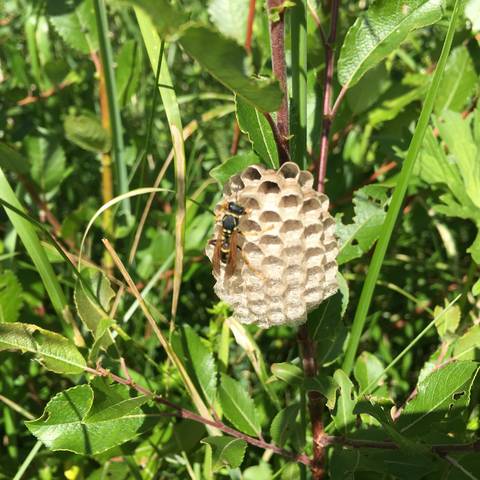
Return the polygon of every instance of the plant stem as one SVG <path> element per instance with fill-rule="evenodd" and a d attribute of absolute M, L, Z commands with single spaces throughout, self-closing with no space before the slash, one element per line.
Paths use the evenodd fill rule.
<path fill-rule="evenodd" d="M 308 406 L 310 417 L 312 431 L 313 447 L 313 458 L 310 466 L 313 480 L 320 480 L 324 478 L 325 472 L 324 468 L 325 458 L 325 450 L 323 438 L 325 434 L 322 418 L 323 408 L 324 407 L 322 397 L 318 392 L 312 391 L 308 391 Z M 304 373 L 306 378 L 312 378 L 316 376 L 318 370 L 316 360 L 316 347 L 315 342 L 311 339 L 307 326 L 304 325 L 299 328 L 298 335 L 298 339 L 301 352 Z"/>
<path fill-rule="evenodd" d="M 285 13 L 282 0 L 267 0 L 268 13 L 269 13 L 270 38 L 272 57 L 272 68 L 274 75 L 280 83 L 280 87 L 284 95 L 279 109 L 277 113 L 276 124 L 280 137 L 288 147 L 289 128 L 288 99 L 287 74 L 285 55 L 284 34 L 285 36 Z"/>
<path fill-rule="evenodd" d="M 456 0 L 441 54 L 434 73 L 418 122 L 402 167 L 381 234 L 374 252 L 363 287 L 353 322 L 349 341 L 342 369 L 349 375 L 352 369 L 355 357 L 366 320 L 375 287 L 391 236 L 406 194 L 410 178 L 416 159 L 421 148 L 439 86 L 451 47 L 455 30 L 456 21 L 459 15 L 461 0 Z"/>
<path fill-rule="evenodd" d="M 113 154 L 116 170 L 116 180 L 120 195 L 128 192 L 128 178 L 126 165 L 124 159 L 124 147 L 122 127 L 120 113 L 116 98 L 117 97 L 111 47 L 109 39 L 107 16 L 104 0 L 94 0 L 94 5 L 98 30 L 100 53 L 108 102 L 108 108 L 111 125 L 111 131 L 113 143 Z M 129 222 L 131 218 L 131 214 L 130 199 L 125 199 L 122 203 L 122 208 Z"/>
<path fill-rule="evenodd" d="M 317 174 L 318 178 L 317 189 L 320 193 L 324 191 L 324 187 L 329 149 L 329 140 L 331 127 L 334 117 L 332 113 L 331 106 L 333 87 L 333 80 L 335 55 L 334 46 L 336 39 L 339 8 L 339 0 L 332 0 L 331 7 L 331 11 L 330 30 L 329 35 L 324 44 L 325 54 L 325 69 L 322 108 L 322 123 L 320 153 L 317 168 Z"/>
<path fill-rule="evenodd" d="M 291 52 L 292 84 L 292 93 L 290 118 L 291 124 L 291 131 L 293 135 L 291 147 L 291 155 L 295 162 L 303 169 L 307 168 L 306 150 L 307 108 L 307 37 L 305 0 L 298 0 L 295 5 L 291 10 Z"/>

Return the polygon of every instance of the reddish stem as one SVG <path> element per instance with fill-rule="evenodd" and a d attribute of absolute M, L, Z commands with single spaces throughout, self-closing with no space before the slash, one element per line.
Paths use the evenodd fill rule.
<path fill-rule="evenodd" d="M 327 166 L 327 162 L 329 150 L 329 140 L 331 127 L 334 117 L 331 106 L 333 87 L 334 62 L 335 56 L 334 45 L 336 40 L 339 5 L 339 0 L 332 0 L 331 9 L 331 15 L 330 32 L 327 40 L 325 44 L 325 67 L 322 114 L 322 127 L 319 159 L 317 169 L 318 181 L 317 188 L 319 192 L 323 192 Z M 344 94 L 339 99 L 343 98 Z M 336 107 L 338 110 L 338 103 Z"/>
<path fill-rule="evenodd" d="M 324 463 L 325 465 L 325 433 L 322 418 L 324 404 L 321 394 L 315 391 L 308 391 L 308 406 L 310 417 L 312 431 L 313 447 L 313 458 L 310 467 L 313 480 L 320 480 L 324 478 L 325 472 Z M 318 371 L 316 360 L 316 346 L 309 334 L 307 325 L 304 325 L 299 328 L 298 335 L 298 339 L 301 351 L 303 367 L 305 377 L 312 378 L 316 376 Z"/>
<path fill-rule="evenodd" d="M 285 25 L 284 17 L 285 13 L 282 7 L 284 0 L 267 0 L 268 12 L 271 18 L 276 17 L 278 18 L 274 21 L 270 18 L 270 38 L 272 57 L 272 68 L 274 75 L 278 80 L 282 91 L 284 95 L 279 109 L 277 113 L 276 123 L 278 131 L 283 142 L 288 145 L 289 129 L 288 99 L 287 80 L 287 72 L 285 56 L 285 47 L 284 43 Z"/>

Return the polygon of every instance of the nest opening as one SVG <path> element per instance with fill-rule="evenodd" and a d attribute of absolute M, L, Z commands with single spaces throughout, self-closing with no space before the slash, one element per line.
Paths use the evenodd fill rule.
<path fill-rule="evenodd" d="M 280 192 L 280 188 L 278 184 L 276 182 L 270 181 L 264 181 L 260 186 L 258 189 L 259 192 L 266 195 L 267 194 L 277 194 Z"/>
<path fill-rule="evenodd" d="M 283 196 L 280 201 L 280 207 L 285 208 L 297 208 L 300 202 L 300 198 L 297 195 L 293 194 Z"/>
<path fill-rule="evenodd" d="M 296 233 L 300 236 L 300 233 L 303 229 L 303 225 L 301 221 L 297 220 L 286 220 L 279 231 L 283 234 L 292 233 Z"/>
<path fill-rule="evenodd" d="M 254 166 L 249 166 L 242 174 L 243 179 L 252 181 L 259 180 L 261 179 L 262 175 L 258 168 Z"/>
<path fill-rule="evenodd" d="M 315 198 L 311 198 L 305 201 L 304 202 L 301 211 L 301 213 L 309 213 L 320 209 L 321 207 L 319 200 Z"/>
<path fill-rule="evenodd" d="M 277 222 L 281 222 L 281 218 L 279 214 L 277 212 L 271 211 L 264 211 L 260 216 L 259 221 L 267 223 L 271 222 L 275 223 Z"/>
<path fill-rule="evenodd" d="M 279 170 L 279 174 L 281 174 L 285 179 L 292 178 L 296 178 L 300 172 L 299 168 L 295 163 L 291 162 L 286 162 L 288 163 L 283 164 Z"/>

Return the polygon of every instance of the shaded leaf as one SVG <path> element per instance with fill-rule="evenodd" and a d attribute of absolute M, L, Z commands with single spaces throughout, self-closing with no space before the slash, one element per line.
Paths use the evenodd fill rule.
<path fill-rule="evenodd" d="M 242 171 L 247 167 L 251 165 L 260 164 L 261 162 L 258 156 L 252 152 L 246 154 L 242 154 L 231 157 L 221 164 L 215 167 L 210 171 L 210 175 L 218 181 L 223 186 L 230 178 L 232 176 Z"/>
<path fill-rule="evenodd" d="M 143 58 L 141 49 L 136 42 L 132 40 L 127 40 L 121 47 L 116 58 L 115 81 L 117 92 L 117 101 L 120 105 L 124 106 L 128 101 L 138 90 L 138 86 L 142 72 L 142 62 Z"/>
<path fill-rule="evenodd" d="M 27 137 L 25 140 L 26 149 L 31 165 L 30 173 L 32 178 L 37 184 L 43 192 L 48 192 L 59 186 L 62 181 L 68 176 L 72 169 L 66 169 L 66 163 L 65 152 L 61 146 L 43 137 Z"/>
<path fill-rule="evenodd" d="M 111 141 L 110 134 L 102 126 L 98 118 L 93 115 L 87 115 L 86 114 L 76 116 L 70 115 L 66 117 L 64 121 L 65 135 L 68 140 L 84 149 L 95 153 L 108 152 L 111 147 Z"/>
<path fill-rule="evenodd" d="M 0 143 L 0 167 L 9 171 L 21 174 L 25 174 L 29 173 L 30 167 L 28 160 L 11 147 L 4 143 Z"/>
<path fill-rule="evenodd" d="M 352 86 L 371 68 L 377 64 L 393 51 L 397 49 L 411 31 L 434 23 L 442 18 L 442 0 L 406 0 L 402 2 L 393 2 L 389 0 L 378 0 L 371 5 L 365 14 L 361 15 L 349 29 L 341 49 L 338 64 L 338 77 L 341 84 Z"/>
<path fill-rule="evenodd" d="M 67 45 L 81 53 L 86 54 L 98 50 L 98 35 L 93 4 L 93 0 L 68 0 L 61 2 L 54 0 L 48 0 L 47 5 L 47 13 L 49 20 Z"/>
<path fill-rule="evenodd" d="M 383 363 L 374 355 L 365 351 L 360 354 L 356 361 L 354 369 L 354 375 L 359 385 L 359 390 L 361 391 L 365 390 L 370 383 L 379 378 L 379 376 L 383 373 L 384 367 Z M 380 387 L 383 392 L 385 389 L 377 385 L 375 389 L 371 391 L 377 394 L 382 394 L 378 391 Z"/>
<path fill-rule="evenodd" d="M 242 132 L 246 133 L 255 151 L 267 166 L 277 169 L 279 165 L 278 152 L 274 136 L 270 125 L 264 115 L 253 106 L 240 98 L 236 97 L 236 109 L 238 124 Z"/>
<path fill-rule="evenodd" d="M 275 416 L 271 424 L 270 433 L 273 442 L 279 446 L 282 447 L 295 436 L 297 429 L 297 418 L 300 408 L 299 404 L 293 404 L 279 411 Z"/>
<path fill-rule="evenodd" d="M 245 441 L 243 440 L 227 436 L 210 436 L 202 440 L 201 442 L 211 446 L 213 458 L 213 466 L 214 470 L 218 470 L 225 466 L 232 468 L 238 468 L 243 461 L 247 445 Z"/>
<path fill-rule="evenodd" d="M 280 380 L 290 385 L 299 385 L 303 383 L 304 377 L 303 372 L 301 368 L 293 364 L 284 362 L 285 363 L 276 363 L 272 364 L 271 369 L 273 375 Z"/>
<path fill-rule="evenodd" d="M 10 323 L 18 321 L 19 312 L 23 304 L 23 300 L 22 296 L 23 290 L 15 274 L 9 270 L 0 273 L 0 322 L 6 322 Z"/>
<path fill-rule="evenodd" d="M 317 310 L 309 314 L 308 327 L 313 340 L 317 342 L 317 360 L 319 366 L 333 362 L 343 352 L 343 344 L 347 335 L 347 330 L 342 321 L 344 310 L 344 297 L 341 289 L 321 304 Z"/>
<path fill-rule="evenodd" d="M 112 395 L 105 392 L 98 392 L 88 385 L 80 385 L 61 392 L 52 398 L 47 405 L 42 416 L 35 420 L 26 422 L 28 429 L 51 450 L 66 450 L 81 454 L 97 454 L 130 440 L 136 436 L 145 419 L 145 415 L 139 407 L 149 399 L 147 397 L 125 398 L 117 393 Z"/>
<path fill-rule="evenodd" d="M 336 394 L 339 386 L 333 377 L 323 374 L 319 374 L 315 377 L 311 378 L 305 378 L 304 388 L 308 391 L 317 391 L 321 393 L 327 400 L 326 404 L 327 408 L 331 410 L 335 407 L 336 399 Z"/>
<path fill-rule="evenodd" d="M 84 358 L 73 343 L 69 340 L 61 335 L 41 328 L 35 325 L 20 323 L 0 323 L 0 350 L 18 350 L 25 352 L 33 353 L 38 360 L 48 369 L 57 373 L 68 374 L 79 374 L 83 372 L 86 365 Z"/>
<path fill-rule="evenodd" d="M 254 402 L 248 394 L 246 390 L 241 384 L 225 374 L 222 374 L 219 395 L 220 403 L 224 414 L 235 427 L 246 434 L 254 436 L 259 436 L 261 432 L 261 428 Z"/>
<path fill-rule="evenodd" d="M 189 325 L 183 325 L 179 335 L 173 337 L 172 342 L 174 349 L 190 374 L 196 381 L 207 401 L 211 404 L 215 401 L 217 384 L 217 370 L 214 358 L 212 352 L 208 349 L 194 330 Z"/>

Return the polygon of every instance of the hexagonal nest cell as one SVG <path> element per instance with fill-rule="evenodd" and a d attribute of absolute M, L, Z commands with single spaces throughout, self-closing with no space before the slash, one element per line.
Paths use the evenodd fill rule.
<path fill-rule="evenodd" d="M 308 313 L 337 291 L 338 287 L 336 278 L 338 269 L 336 259 L 338 248 L 335 236 L 335 223 L 328 211 L 329 202 L 327 196 L 313 190 L 313 177 L 309 172 L 300 170 L 295 163 L 287 162 L 276 171 L 257 165 L 250 166 L 241 173 L 231 177 L 224 187 L 223 197 L 216 207 L 217 220 L 215 228 L 215 241 L 208 244 L 206 252 L 212 262 L 217 239 L 222 239 L 222 216 L 226 214 L 229 201 L 244 207 L 245 213 L 240 216 L 238 229 L 234 233 L 237 237 L 236 264 L 232 274 L 227 275 L 225 265 L 221 264 L 220 269 L 213 272 L 216 280 L 215 291 L 217 296 L 232 307 L 234 317 L 244 324 L 253 323 L 263 328 L 279 325 L 300 325 L 306 321 Z"/>

